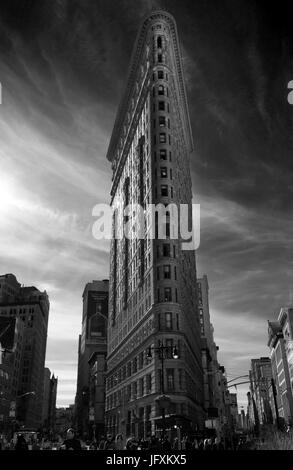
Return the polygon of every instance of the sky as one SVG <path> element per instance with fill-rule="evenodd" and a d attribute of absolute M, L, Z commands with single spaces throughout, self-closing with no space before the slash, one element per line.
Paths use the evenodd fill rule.
<path fill-rule="evenodd" d="M 219 360 L 226 368 L 228 379 L 248 373 L 250 359 L 270 354 L 267 345 L 267 319 L 275 320 L 281 307 L 293 303 L 292 210 L 293 182 L 293 108 L 288 102 L 288 82 L 293 79 L 293 37 L 289 14 L 279 1 L 272 6 L 267 2 L 234 0 L 163 1 L 123 0 L 2 0 L 0 7 L 0 79 L 2 90 L 0 113 L 0 273 L 15 273 L 20 283 L 46 289 L 51 299 L 46 364 L 59 378 L 57 406 L 65 406 L 74 402 L 77 373 L 78 336 L 81 331 L 82 293 L 86 282 L 109 277 L 109 243 L 96 241 L 92 235 L 92 209 L 96 204 L 110 202 L 111 170 L 106 154 L 117 110 L 124 88 L 131 52 L 141 19 L 153 8 L 166 8 L 176 19 L 180 42 L 194 143 L 191 164 L 194 201 L 201 205 L 201 243 L 196 255 L 198 275 L 207 274 L 209 282 L 211 319 L 215 329 L 215 340 L 219 347 Z M 247 385 L 237 387 L 239 406 L 246 406 Z"/>

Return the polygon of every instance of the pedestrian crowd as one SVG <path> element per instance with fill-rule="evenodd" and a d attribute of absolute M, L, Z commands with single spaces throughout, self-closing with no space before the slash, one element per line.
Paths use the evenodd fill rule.
<path fill-rule="evenodd" d="M 146 439 L 138 439 L 133 436 L 127 437 L 125 444 L 123 442 L 123 437 L 120 433 L 115 438 L 109 433 L 106 438 L 103 435 L 98 444 L 97 449 L 102 450 L 148 450 L 152 452 L 166 452 L 174 450 L 176 451 L 183 450 L 187 451 L 200 450 L 211 450 L 215 451 L 224 450 L 224 445 L 220 438 L 211 439 L 213 438 L 200 439 L 184 436 L 181 441 L 176 437 L 172 441 L 166 436 L 162 439 L 160 439 L 154 435 L 151 436 Z"/>
<path fill-rule="evenodd" d="M 37 439 L 30 436 L 25 438 L 22 433 L 18 433 L 14 438 L 9 441 L 2 436 L 0 439 L 0 450 L 97 450 L 117 451 L 124 450 L 132 451 L 139 450 L 147 450 L 153 452 L 184 451 L 212 451 L 235 450 L 250 450 L 253 442 L 246 438 L 241 437 L 237 442 L 224 441 L 219 437 L 209 437 L 205 438 L 191 437 L 186 435 L 180 440 L 176 437 L 170 441 L 167 435 L 163 438 L 159 438 L 154 435 L 150 435 L 147 439 L 136 438 L 135 436 L 130 436 L 125 439 L 121 433 L 114 436 L 110 433 L 97 440 L 83 441 L 77 438 L 74 429 L 70 428 L 66 431 L 66 436 L 63 440 L 60 435 L 58 440 L 41 439 Z"/>

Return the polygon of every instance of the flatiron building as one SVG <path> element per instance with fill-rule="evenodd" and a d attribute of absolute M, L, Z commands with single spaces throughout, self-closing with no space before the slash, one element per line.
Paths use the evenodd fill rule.
<path fill-rule="evenodd" d="M 111 242 L 110 265 L 108 341 L 106 392 L 106 429 L 113 434 L 120 432 L 125 436 L 133 434 L 142 437 L 155 433 L 159 435 L 163 425 L 162 409 L 156 399 L 164 392 L 170 400 L 165 412 L 166 431 L 173 434 L 175 424 L 189 431 L 203 430 L 205 418 L 203 404 L 203 374 L 201 362 L 201 346 L 199 318 L 197 303 L 195 250 L 183 250 L 181 238 L 172 237 L 168 215 L 166 219 L 166 238 L 150 237 L 153 219 L 146 217 L 142 239 L 114 236 L 129 219 L 123 210 L 128 206 L 138 204 L 145 210 L 149 204 L 177 205 L 187 204 L 190 210 L 192 199 L 192 187 L 190 171 L 190 154 L 193 149 L 193 144 L 179 43 L 175 20 L 169 13 L 160 10 L 152 12 L 143 21 L 137 37 L 131 59 L 125 91 L 119 107 L 107 154 L 113 171 L 111 196 L 113 236 Z M 162 345 L 168 347 L 163 364 L 156 348 Z M 178 359 L 173 358 L 172 351 L 175 346 L 178 353 Z"/>

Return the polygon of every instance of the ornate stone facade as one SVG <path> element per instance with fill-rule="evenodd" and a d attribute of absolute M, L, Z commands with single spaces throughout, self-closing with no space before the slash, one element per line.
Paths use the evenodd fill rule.
<path fill-rule="evenodd" d="M 171 401 L 166 415 L 167 429 L 171 432 L 177 423 L 190 430 L 201 429 L 204 425 L 203 398 L 203 375 L 201 361 L 200 327 L 197 305 L 195 252 L 182 250 L 180 239 L 172 238 L 168 216 L 166 223 L 167 239 L 151 239 L 152 221 L 147 216 L 144 227 L 144 239 L 112 239 L 110 266 L 108 349 L 106 395 L 106 426 L 111 433 L 135 434 L 142 437 L 161 428 L 161 412 L 155 400 L 160 395 L 162 386 L 161 361 L 155 351 L 149 359 L 147 352 L 149 347 L 157 347 L 161 344 L 179 349 L 179 358 L 174 360 L 170 354 L 164 361 L 164 388 Z M 143 22 L 134 47 L 126 88 L 117 116 L 107 155 L 112 164 L 113 178 L 111 201 L 114 210 L 113 223 L 113 233 L 121 228 L 128 220 L 122 210 L 129 204 L 139 204 L 145 209 L 148 204 L 187 204 L 191 208 L 192 190 L 189 163 L 189 155 L 193 148 L 182 66 L 175 20 L 171 15 L 164 11 L 156 11 L 147 16 Z"/>

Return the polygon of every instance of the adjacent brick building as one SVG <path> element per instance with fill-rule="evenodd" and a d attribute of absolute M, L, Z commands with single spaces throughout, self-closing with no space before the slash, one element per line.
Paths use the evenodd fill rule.
<path fill-rule="evenodd" d="M 29 428 L 36 429 L 40 427 L 42 423 L 43 388 L 44 376 L 44 369 L 46 349 L 49 308 L 49 300 L 46 292 L 40 292 L 35 286 L 27 287 L 22 287 L 13 274 L 0 275 L 0 315 L 9 318 L 17 318 L 18 325 L 21 320 L 23 329 L 21 353 L 15 357 L 15 365 L 13 383 L 13 393 L 16 397 L 17 405 L 17 418 L 19 422 Z"/>

